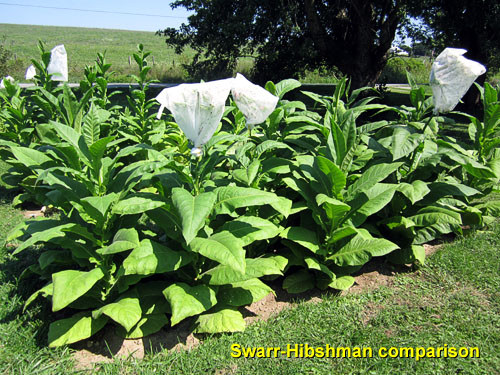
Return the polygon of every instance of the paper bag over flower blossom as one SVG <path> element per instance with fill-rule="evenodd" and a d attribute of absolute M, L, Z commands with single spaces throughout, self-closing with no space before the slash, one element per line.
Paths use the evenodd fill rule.
<path fill-rule="evenodd" d="M 464 49 L 446 48 L 435 60 L 432 66 L 430 76 L 430 85 L 433 91 L 434 109 L 434 114 L 452 111 L 479 75 L 483 74 L 487 71 L 483 65 L 475 61 L 470 60 L 462 56 L 467 51 Z"/>
<path fill-rule="evenodd" d="M 246 118 L 248 127 L 264 122 L 276 106 L 279 98 L 274 96 L 264 89 L 248 81 L 239 73 L 236 78 L 230 78 L 221 80 L 191 84 L 182 84 L 174 87 L 163 89 L 156 98 L 160 105 L 158 116 L 159 120 L 165 107 L 170 110 L 175 120 L 188 139 L 195 145 L 190 154 L 197 157 L 201 156 L 201 146 L 211 138 L 217 128 L 225 110 L 225 104 L 231 90 L 236 104 Z"/>
<path fill-rule="evenodd" d="M 222 80 L 190 84 L 183 84 L 162 90 L 156 99 L 161 105 L 158 118 L 165 107 L 169 109 L 174 117 L 176 122 L 185 134 L 188 139 L 192 141 L 195 147 L 201 146 L 209 140 L 217 128 L 224 112 L 226 100 L 231 89 L 232 82 L 232 78 Z"/>
<path fill-rule="evenodd" d="M 238 73 L 234 80 L 232 90 L 231 90 L 233 98 L 237 106 L 244 115 L 246 119 L 247 127 L 251 128 L 255 125 L 264 122 L 267 118 L 275 109 L 279 98 L 273 95 L 268 91 L 261 87 L 250 82 L 242 75 Z"/>
<path fill-rule="evenodd" d="M 13 77 L 12 77 L 8 75 L 6 76 L 0 80 L 0 89 L 4 89 L 5 88 L 5 84 L 4 81 L 8 80 L 10 82 L 14 82 L 14 81 Z"/>
<path fill-rule="evenodd" d="M 36 75 L 36 70 L 34 66 L 35 65 L 30 65 L 26 70 L 25 74 L 25 78 L 26 80 L 30 80 L 34 78 Z"/>
<path fill-rule="evenodd" d="M 58 45 L 51 50 L 51 58 L 48 66 L 47 67 L 47 72 L 52 75 L 52 81 L 68 81 L 68 77 L 67 54 L 64 45 Z"/>

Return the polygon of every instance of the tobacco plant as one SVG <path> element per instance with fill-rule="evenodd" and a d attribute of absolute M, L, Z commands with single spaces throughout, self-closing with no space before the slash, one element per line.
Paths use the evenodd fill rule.
<path fill-rule="evenodd" d="M 185 119 L 177 124 L 172 114 L 161 120 L 155 117 L 156 101 L 149 99 L 148 54 L 140 44 L 134 56 L 139 72 L 133 78 L 140 88 L 130 90 L 125 106 L 116 105 L 107 85 L 112 74 L 103 54 L 99 54 L 95 65 L 87 68 L 77 97 L 66 84 L 57 88 L 46 71 L 50 56 L 40 43 L 41 62 L 33 61 L 37 69 L 36 86 L 27 93 L 7 81 L 6 90 L 0 91 L 1 156 L 13 166 L 7 179 L 24 190 L 15 202 L 34 199 L 42 204 L 55 206 L 59 214 L 51 218 L 26 221 L 13 230 L 8 239 L 23 239 L 15 254 L 34 246 L 39 259 L 26 272 L 36 273 L 46 284 L 26 301 L 26 307 L 41 295 L 47 299 L 58 318 L 49 327 L 49 346 L 59 346 L 89 338 L 110 322 L 124 338 L 139 338 L 189 319 L 195 332 L 206 333 L 241 331 L 246 327 L 240 308 L 273 292 L 267 281 L 283 275 L 283 288 L 294 294 L 314 287 L 348 289 L 354 282 L 352 275 L 373 257 L 386 256 L 395 263 L 424 262 L 423 244 L 448 232 L 461 233 L 463 225 L 480 227 L 499 211 L 497 203 L 473 203 L 498 184 L 498 154 L 494 137 L 498 122 L 498 93 L 487 85 L 484 90 L 485 116 L 483 122 L 471 117 L 470 134 L 475 150 L 439 132 L 445 117 L 431 115 L 432 104 L 422 88 L 412 85 L 410 96 L 411 106 L 394 108 L 378 104 L 366 88 L 350 91 L 348 80 L 340 79 L 332 96 L 304 93 L 316 103 L 312 109 L 299 101 L 286 101 L 285 95 L 301 86 L 295 79 L 266 84 L 266 89 L 275 96 L 269 117 L 259 124 L 242 105 L 242 92 L 234 91 L 220 123 L 210 123 L 210 138 L 199 141 L 200 129 L 187 136 Z M 397 114 L 397 120 L 370 121 L 388 111 Z M 241 77 L 237 77 L 242 87 L 253 87 Z M 199 96 L 195 104 L 201 112 L 202 108 Z M 207 126 L 195 118 L 197 127 Z"/>

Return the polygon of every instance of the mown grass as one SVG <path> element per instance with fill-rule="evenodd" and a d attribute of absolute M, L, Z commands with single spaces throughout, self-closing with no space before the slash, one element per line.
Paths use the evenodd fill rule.
<path fill-rule="evenodd" d="M 444 246 L 418 271 L 398 274 L 394 277 L 394 285 L 356 295 L 338 296 L 326 293 L 320 303 L 299 302 L 294 309 L 285 310 L 267 322 L 259 322 L 250 326 L 242 333 L 215 335 L 203 338 L 205 342 L 192 351 L 172 352 L 163 351 L 147 354 L 144 360 L 118 360 L 93 368 L 104 374 L 302 374 L 489 374 L 499 374 L 500 351 L 500 225 L 496 224 L 481 232 L 477 232 Z M 0 374 L 52 374 L 75 373 L 70 348 L 48 349 L 46 339 L 47 330 L 52 314 L 42 299 L 23 312 L 23 303 L 30 294 L 40 286 L 34 277 L 20 277 L 23 270 L 36 259 L 36 252 L 26 252 L 14 256 L 3 247 L 0 252 Z M 266 358 L 231 358 L 231 345 L 236 343 L 246 347 L 277 347 L 286 348 L 287 344 L 307 344 L 315 347 L 328 345 L 338 347 L 373 347 L 373 358 Z M 459 347 L 479 347 L 481 358 L 427 358 L 417 361 L 411 358 L 380 358 L 377 350 L 382 347 L 418 347 L 441 346 L 445 345 Z M 18 211 L 10 205 L 9 191 L 4 185 L 0 191 L 0 241 L 4 239 L 8 231 L 23 218 Z M 5 173 L 6 165 L 0 162 L 0 173 Z"/>

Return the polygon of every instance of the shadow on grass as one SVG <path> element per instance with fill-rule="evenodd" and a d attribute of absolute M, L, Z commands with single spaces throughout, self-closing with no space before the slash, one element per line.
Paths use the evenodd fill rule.
<path fill-rule="evenodd" d="M 7 186 L 3 184 L 0 183 L 0 204 L 10 204 L 15 197 L 16 196 L 21 192 L 21 189 L 14 187 Z"/>
<path fill-rule="evenodd" d="M 6 294 L 0 298 L 10 303 L 6 306 L 3 306 L 3 316 L 0 320 L 0 324 L 4 324 L 18 320 L 23 322 L 32 321 L 39 321 L 43 322 L 34 335 L 35 341 L 38 346 L 42 347 L 47 345 L 47 338 L 48 325 L 54 318 L 51 313 L 49 304 L 43 299 L 37 300 L 23 312 L 24 303 L 34 292 L 42 287 L 45 283 L 37 275 L 30 272 L 29 267 L 35 263 L 39 255 L 39 250 L 35 249 L 27 249 L 17 255 L 12 255 L 13 247 L 5 248 L 1 251 L 4 252 L 3 258 L 0 264 L 0 284 L 6 286 L 3 290 Z"/>

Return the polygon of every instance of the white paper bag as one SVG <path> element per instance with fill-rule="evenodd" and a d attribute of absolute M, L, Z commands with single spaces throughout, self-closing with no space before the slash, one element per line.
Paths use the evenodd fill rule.
<path fill-rule="evenodd" d="M 200 147 L 210 139 L 217 128 L 224 112 L 226 101 L 232 86 L 232 78 L 222 80 L 190 84 L 182 84 L 174 87 L 163 89 L 155 99 L 161 104 L 158 114 L 159 119 L 165 107 L 170 110 L 176 122 L 185 134 L 188 139 L 191 140 L 195 147 Z"/>
<path fill-rule="evenodd" d="M 36 70 L 34 66 L 35 65 L 30 65 L 26 70 L 25 74 L 25 78 L 26 80 L 30 80 L 34 78 L 36 74 Z"/>
<path fill-rule="evenodd" d="M 15 82 L 14 81 L 13 77 L 12 77 L 8 75 L 9 76 L 6 76 L 2 79 L 0 81 L 0 89 L 4 89 L 5 87 L 4 81 L 7 80 L 11 82 Z"/>
<path fill-rule="evenodd" d="M 52 74 L 52 81 L 68 81 L 68 77 L 67 54 L 64 45 L 58 45 L 51 50 L 51 58 L 47 70 L 49 74 Z"/>
<path fill-rule="evenodd" d="M 481 64 L 475 61 L 466 58 L 461 56 L 467 52 L 465 49 L 446 48 L 436 59 L 432 66 L 430 76 L 430 85 L 433 91 L 434 113 L 442 113 L 452 111 L 471 86 L 478 76 L 486 72 L 486 68 Z"/>
<path fill-rule="evenodd" d="M 238 73 L 233 83 L 232 94 L 237 106 L 245 116 L 247 126 L 250 130 L 255 125 L 264 122 L 267 118 L 275 109 L 279 98 L 273 95 L 263 88 L 250 82 L 242 75 Z"/>

